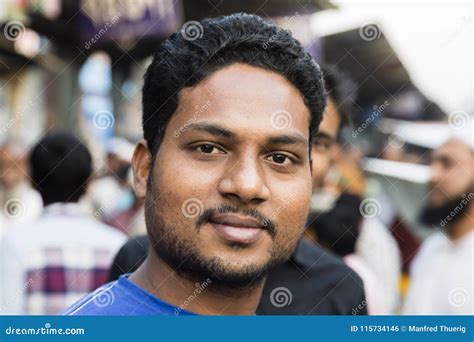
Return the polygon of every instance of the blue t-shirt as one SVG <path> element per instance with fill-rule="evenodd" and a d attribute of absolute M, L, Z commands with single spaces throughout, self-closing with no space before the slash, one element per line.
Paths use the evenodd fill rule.
<path fill-rule="evenodd" d="M 164 315 L 168 316 L 181 315 L 195 315 L 195 314 L 165 302 L 148 292 L 131 282 L 128 278 L 129 274 L 120 276 L 118 280 L 104 285 L 92 293 L 86 296 L 74 304 L 62 313 L 64 315 Z"/>

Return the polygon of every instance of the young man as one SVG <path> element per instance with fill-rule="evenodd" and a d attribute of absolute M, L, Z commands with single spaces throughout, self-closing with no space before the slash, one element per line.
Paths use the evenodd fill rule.
<path fill-rule="evenodd" d="M 16 227 L 6 234 L 0 244 L 0 314 L 55 314 L 65 309 L 82 297 L 106 282 L 108 269 L 114 256 L 125 240 L 125 235 L 112 228 L 90 217 L 81 207 L 78 202 L 85 192 L 92 173 L 92 160 L 88 149 L 76 137 L 64 132 L 52 132 L 43 137 L 33 149 L 30 158 L 32 185 L 40 193 L 44 206 L 44 211 L 40 218 L 32 222 Z"/>
<path fill-rule="evenodd" d="M 432 227 L 442 229 L 426 239 L 414 260 L 411 269 L 411 283 L 403 312 L 407 314 L 428 315 L 474 315 L 474 309 L 474 195 L 474 159 L 472 126 L 470 126 L 465 139 L 452 138 L 433 152 L 431 166 L 432 174 L 426 198 L 427 202 L 421 216 L 423 222 Z"/>
<path fill-rule="evenodd" d="M 65 314 L 82 315 L 212 314 L 254 314 L 259 303 L 267 271 L 291 257 L 303 232 L 311 197 L 311 146 L 325 106 L 325 96 L 322 76 L 318 66 L 289 32 L 266 22 L 254 15 L 239 14 L 201 21 L 203 38 L 190 40 L 184 32 L 174 34 L 160 45 L 146 74 L 143 90 L 143 118 L 144 140 L 137 145 L 132 163 L 137 197 L 145 199 L 145 213 L 147 229 L 151 244 L 147 259 L 133 274 L 122 277 L 72 306 Z M 107 305 L 96 305 L 98 296 L 113 298 Z"/>

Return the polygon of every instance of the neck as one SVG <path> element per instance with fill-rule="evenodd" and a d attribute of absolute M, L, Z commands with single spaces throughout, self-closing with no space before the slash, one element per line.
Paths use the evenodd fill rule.
<path fill-rule="evenodd" d="M 474 205 L 471 205 L 469 209 L 465 215 L 457 220 L 456 222 L 451 225 L 447 235 L 452 241 L 456 241 L 461 239 L 468 234 L 474 230 Z"/>
<path fill-rule="evenodd" d="M 179 308 L 199 314 L 206 315 L 254 315 L 260 300 L 264 283 L 264 279 L 254 284 L 244 287 L 231 286 L 218 283 L 208 278 L 200 283 L 187 278 L 179 274 L 155 254 L 154 250 L 150 250 L 146 261 L 128 278 L 134 283 L 162 300 Z"/>

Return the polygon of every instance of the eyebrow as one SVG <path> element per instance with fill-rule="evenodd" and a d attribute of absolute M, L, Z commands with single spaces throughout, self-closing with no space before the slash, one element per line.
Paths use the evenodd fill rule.
<path fill-rule="evenodd" d="M 316 134 L 316 138 L 323 138 L 328 139 L 332 141 L 335 141 L 335 138 L 328 134 L 322 131 L 320 131 Z"/>
<path fill-rule="evenodd" d="M 302 144 L 307 146 L 308 144 L 308 139 L 304 138 L 303 136 L 299 136 L 299 134 L 297 135 L 281 135 L 273 137 L 271 137 L 267 140 L 267 144 L 272 145 L 282 144 L 289 145 L 293 145 Z"/>
<path fill-rule="evenodd" d="M 188 129 L 193 130 L 199 131 L 210 134 L 216 136 L 223 137 L 227 139 L 235 140 L 236 139 L 236 135 L 234 133 L 227 129 L 221 126 L 216 124 L 194 123 L 189 125 L 188 124 Z"/>
<path fill-rule="evenodd" d="M 220 125 L 216 124 L 198 123 L 195 123 L 188 125 L 187 129 L 199 131 L 231 140 L 237 140 L 236 134 Z M 299 134 L 294 134 L 290 135 L 284 134 L 280 135 L 271 137 L 266 140 L 266 144 L 271 145 L 283 144 L 288 145 L 295 145 L 299 144 L 308 145 L 308 140 L 303 136 Z"/>
<path fill-rule="evenodd" d="M 431 159 L 432 162 L 438 161 L 444 163 L 449 163 L 454 160 L 449 155 L 442 153 L 444 154 L 433 154 L 430 159 Z"/>

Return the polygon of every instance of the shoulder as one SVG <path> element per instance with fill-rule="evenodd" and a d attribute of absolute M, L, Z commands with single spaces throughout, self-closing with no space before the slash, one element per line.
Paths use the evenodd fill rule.
<path fill-rule="evenodd" d="M 260 314 L 318 315 L 351 314 L 353 309 L 362 303 L 365 298 L 363 283 L 360 277 L 337 256 L 317 245 L 305 240 L 301 240 L 295 252 L 290 260 L 269 272 L 264 288 L 258 312 Z M 289 304 L 283 307 L 275 304 L 282 292 L 289 297 Z M 364 314 L 363 310 L 357 314 Z"/>
<path fill-rule="evenodd" d="M 445 245 L 449 243 L 448 239 L 444 234 L 440 232 L 436 232 L 431 235 L 427 238 L 425 239 L 420 248 L 417 258 L 421 258 L 431 254 L 431 253 L 435 252 L 440 248 Z"/>
<path fill-rule="evenodd" d="M 65 315 L 121 315 L 121 308 L 118 296 L 120 295 L 117 291 L 117 281 L 114 281 L 102 286 L 92 293 L 88 294 L 63 312 L 60 314 Z"/>
<path fill-rule="evenodd" d="M 420 267 L 425 267 L 426 263 L 429 263 L 433 256 L 436 255 L 439 250 L 449 242 L 447 238 L 444 234 L 440 232 L 436 232 L 424 240 L 419 250 L 415 256 L 412 263 L 411 267 L 411 271 L 412 275 L 418 273 Z"/>
<path fill-rule="evenodd" d="M 299 244 L 294 254 L 293 259 L 299 266 L 310 273 L 315 273 L 319 274 L 322 270 L 331 272 L 332 273 L 339 273 L 343 274 L 351 270 L 348 266 L 346 266 L 342 259 L 333 253 L 325 249 L 320 246 L 306 240 L 302 239 Z"/>
<path fill-rule="evenodd" d="M 344 291 L 350 289 L 352 294 L 356 291 L 363 295 L 362 281 L 355 271 L 346 265 L 341 258 L 317 245 L 302 238 L 291 260 L 279 268 L 275 269 L 273 273 L 280 273 L 279 278 L 283 278 L 288 274 L 292 273 L 297 268 L 298 278 L 306 280 L 304 282 L 298 281 L 300 286 L 309 290 L 319 291 L 330 288 L 336 290 L 335 287 L 340 290 Z"/>

